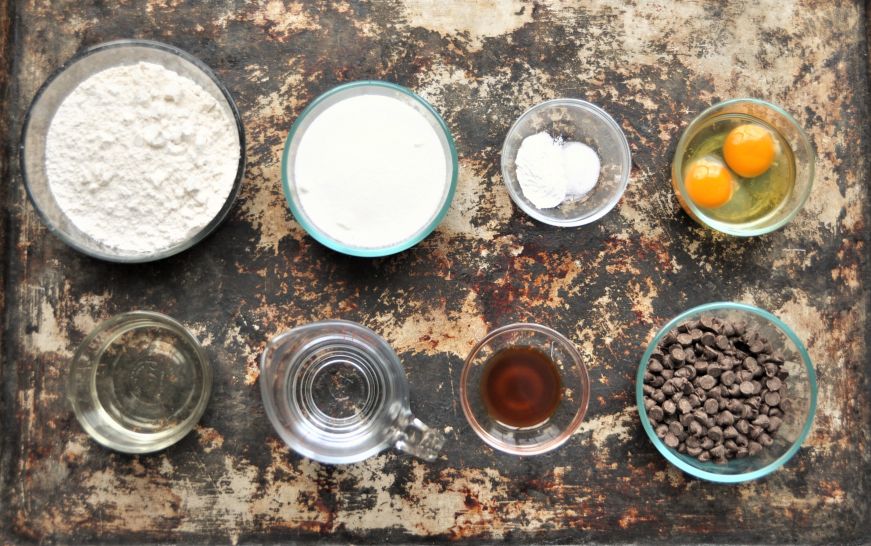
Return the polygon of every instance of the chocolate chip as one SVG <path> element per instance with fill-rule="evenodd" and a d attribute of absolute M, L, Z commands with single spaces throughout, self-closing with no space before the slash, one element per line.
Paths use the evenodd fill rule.
<path fill-rule="evenodd" d="M 652 398 L 658 403 L 662 403 L 666 398 L 666 397 L 665 393 L 661 390 L 656 390 L 652 396 Z"/>
<path fill-rule="evenodd" d="M 660 424 L 656 426 L 655 431 L 656 435 L 661 439 L 664 438 L 668 431 L 668 425 L 664 424 Z"/>
<path fill-rule="evenodd" d="M 767 447 L 771 446 L 774 443 L 772 438 L 767 434 L 763 432 L 763 433 L 759 435 L 758 441 L 762 446 Z"/>
<path fill-rule="evenodd" d="M 761 415 L 752 421 L 752 424 L 761 427 L 768 427 L 770 423 L 770 418 L 766 415 Z"/>
<path fill-rule="evenodd" d="M 775 377 L 771 377 L 764 382 L 769 391 L 777 391 L 781 388 L 782 384 L 781 380 Z M 772 405 L 778 405 L 776 404 L 769 404 Z"/>
<path fill-rule="evenodd" d="M 714 446 L 714 442 L 711 438 L 706 436 L 702 441 L 701 446 L 703 449 L 708 450 Z"/>
<path fill-rule="evenodd" d="M 696 369 L 697 373 L 701 374 L 706 373 L 709 366 L 708 362 L 704 360 L 699 360 L 694 363 L 694 368 Z"/>
<path fill-rule="evenodd" d="M 702 453 L 702 449 L 699 447 L 687 447 L 687 452 L 690 456 L 697 457 Z"/>
<path fill-rule="evenodd" d="M 694 418 L 690 413 L 686 413 L 686 414 L 681 415 L 678 420 L 683 427 L 688 427 L 690 423 L 695 422 Z"/>
<path fill-rule="evenodd" d="M 677 342 L 683 346 L 687 347 L 691 345 L 693 340 L 691 335 L 687 333 L 681 333 L 676 336 Z"/>
<path fill-rule="evenodd" d="M 693 407 L 689 400 L 683 397 L 678 403 L 678 407 L 679 411 L 683 414 L 687 414 L 691 412 Z"/>
<path fill-rule="evenodd" d="M 724 426 L 729 426 L 734 424 L 735 420 L 734 415 L 727 410 L 723 411 L 717 415 L 716 420 L 717 425 Z"/>
<path fill-rule="evenodd" d="M 749 432 L 749 422 L 745 419 L 741 419 L 736 422 L 735 427 L 741 434 L 747 435 Z"/>
<path fill-rule="evenodd" d="M 648 412 L 649 417 L 653 420 L 658 422 L 663 420 L 664 416 L 663 409 L 659 406 L 653 406 Z"/>
<path fill-rule="evenodd" d="M 764 395 L 764 400 L 767 405 L 771 406 L 775 406 L 779 405 L 780 401 L 780 394 L 776 392 L 769 392 Z"/>
<path fill-rule="evenodd" d="M 762 449 L 762 445 L 754 441 L 751 441 L 748 446 L 748 452 L 750 456 L 753 456 L 759 453 Z"/>
<path fill-rule="evenodd" d="M 658 361 L 650 358 L 648 365 L 648 371 L 655 374 L 660 374 L 663 370 L 663 365 Z"/>
<path fill-rule="evenodd" d="M 707 437 L 716 443 L 720 442 L 723 438 L 723 430 L 718 426 L 712 426 L 707 432 Z"/>
<path fill-rule="evenodd" d="M 697 459 L 701 462 L 706 462 L 710 460 L 711 459 L 711 455 L 708 451 L 703 451 L 698 455 Z"/>
<path fill-rule="evenodd" d="M 734 439 L 738 437 L 738 432 L 734 426 L 728 426 L 723 430 L 723 434 L 724 438 L 729 439 Z"/>
<path fill-rule="evenodd" d="M 700 342 L 707 347 L 713 347 L 716 343 L 716 336 L 710 332 L 706 332 L 701 335 Z"/>
<path fill-rule="evenodd" d="M 707 414 L 711 415 L 715 413 L 719 410 L 719 406 L 718 402 L 714 399 L 707 399 L 704 404 L 704 409 Z"/>
<path fill-rule="evenodd" d="M 674 434 L 669 431 L 664 438 L 664 442 L 668 447 L 675 448 L 678 446 L 679 442 L 678 438 Z"/>
<path fill-rule="evenodd" d="M 748 381 L 743 381 L 739 387 L 741 393 L 747 396 L 753 395 L 754 390 L 754 386 L 752 382 Z"/>
<path fill-rule="evenodd" d="M 706 390 L 710 390 L 715 386 L 717 382 L 715 378 L 709 375 L 703 375 L 698 380 L 698 385 Z"/>
<path fill-rule="evenodd" d="M 723 459 L 725 456 L 725 447 L 722 445 L 715 445 L 710 451 L 711 456 L 717 459 Z"/>
<path fill-rule="evenodd" d="M 715 343 L 716 343 L 716 347 L 722 351 L 729 349 L 730 345 L 728 338 L 724 335 L 717 335 Z"/>
<path fill-rule="evenodd" d="M 697 421 L 693 421 L 689 424 L 688 429 L 689 433 L 694 436 L 699 436 L 704 433 L 704 429 Z"/>
<path fill-rule="evenodd" d="M 703 333 L 701 329 L 697 328 L 692 328 L 689 332 L 690 335 L 693 342 L 699 341 L 703 335 Z"/>
<path fill-rule="evenodd" d="M 727 387 L 731 387 L 735 383 L 736 377 L 734 371 L 729 370 L 722 373 L 720 377 L 720 382 Z"/>
<path fill-rule="evenodd" d="M 767 432 L 773 433 L 777 431 L 780 427 L 782 423 L 782 419 L 777 416 L 772 416 L 769 420 L 769 424 L 767 428 Z"/>
<path fill-rule="evenodd" d="M 721 376 L 723 369 L 719 364 L 710 364 L 707 369 L 707 374 L 713 378 L 717 378 Z"/>
<path fill-rule="evenodd" d="M 683 349 L 679 346 L 675 346 L 670 350 L 669 354 L 672 360 L 679 363 L 684 362 L 685 358 L 685 353 Z"/>
<path fill-rule="evenodd" d="M 676 409 L 676 404 L 671 400 L 667 400 L 663 403 L 662 408 L 666 414 L 670 415 L 674 414 L 677 408 Z"/>

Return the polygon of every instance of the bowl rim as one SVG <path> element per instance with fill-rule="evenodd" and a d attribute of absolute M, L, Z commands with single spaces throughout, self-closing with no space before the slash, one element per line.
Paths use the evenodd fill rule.
<path fill-rule="evenodd" d="M 244 125 L 236 104 L 228 89 L 207 64 L 191 54 L 175 46 L 158 41 L 142 39 L 120 39 L 96 44 L 82 49 L 54 70 L 36 91 L 23 119 L 18 148 L 19 154 L 19 169 L 29 201 L 48 230 L 73 249 L 91 257 L 115 263 L 144 263 L 160 260 L 180 253 L 192 247 L 207 237 L 225 220 L 239 195 L 246 166 L 246 142 Z M 44 94 L 60 75 L 77 63 L 94 54 L 105 50 L 118 48 L 136 49 L 141 48 L 154 49 L 173 54 L 190 63 L 208 77 L 220 91 L 233 116 L 238 134 L 240 152 L 238 165 L 232 188 L 219 212 L 202 229 L 175 245 L 162 250 L 141 254 L 119 255 L 84 247 L 53 223 L 37 203 L 31 190 L 25 159 L 26 150 L 25 143 L 29 131 L 33 112 L 40 102 Z M 107 68 L 121 65 L 108 65 Z"/>
<path fill-rule="evenodd" d="M 462 410 L 473 431 L 488 445 L 498 450 L 512 455 L 527 456 L 542 454 L 556 449 L 568 441 L 579 429 L 586 415 L 589 403 L 590 389 L 588 370 L 580 353 L 572 341 L 554 329 L 535 323 L 522 323 L 518 322 L 501 326 L 489 332 L 475 344 L 465 359 L 459 385 Z M 571 422 L 556 438 L 533 446 L 518 446 L 505 443 L 488 434 L 480 424 L 472 411 L 468 398 L 469 394 L 467 386 L 473 359 L 482 347 L 492 339 L 504 333 L 519 330 L 530 330 L 544 334 L 563 343 L 577 363 L 577 373 L 583 385 L 579 403 Z"/>
<path fill-rule="evenodd" d="M 703 226 L 735 237 L 751 237 L 763 235 L 778 230 L 793 220 L 804 207 L 812 191 L 816 174 L 816 165 L 817 157 L 816 152 L 807 134 L 803 128 L 791 114 L 777 105 L 761 99 L 749 97 L 740 97 L 718 102 L 708 107 L 694 117 L 683 131 L 675 149 L 672 161 L 671 170 L 672 180 L 677 186 L 678 197 L 690 210 L 690 216 Z M 780 115 L 797 130 L 800 145 L 808 151 L 811 159 L 809 166 L 809 182 L 796 205 L 790 212 L 781 219 L 771 225 L 756 229 L 736 229 L 723 222 L 710 223 L 702 210 L 690 199 L 679 197 L 686 194 L 682 170 L 683 164 L 682 154 L 687 148 L 689 137 L 693 130 L 713 112 L 726 106 L 742 103 L 751 103 L 771 110 Z"/>
<path fill-rule="evenodd" d="M 742 303 L 720 301 L 703 304 L 684 311 L 673 318 L 657 331 L 641 358 L 636 376 L 636 407 L 644 430 L 658 451 L 671 463 L 692 476 L 716 483 L 740 483 L 761 478 L 780 468 L 796 454 L 808 436 L 816 413 L 818 387 L 814 367 L 806 348 L 791 328 L 772 313 L 752 305 Z M 687 463 L 680 458 L 658 438 L 650 423 L 644 406 L 643 381 L 645 371 L 654 349 L 662 337 L 692 315 L 722 309 L 737 310 L 753 314 L 769 322 L 784 333 L 796 346 L 807 372 L 810 385 L 810 402 L 807 418 L 796 441 L 781 456 L 762 468 L 749 472 L 738 474 L 717 474 L 700 469 Z"/>
<path fill-rule="evenodd" d="M 158 312 L 145 310 L 134 310 L 115 315 L 97 324 L 77 347 L 71 360 L 65 383 L 67 399 L 79 424 L 92 439 L 105 447 L 122 453 L 135 454 L 153 453 L 168 448 L 182 439 L 196 426 L 208 406 L 213 386 L 213 369 L 202 345 L 185 326 L 170 316 Z M 81 354 L 98 335 L 110 329 L 129 323 L 149 320 L 182 336 L 195 350 L 198 362 L 203 372 L 203 389 L 199 399 L 191 412 L 174 432 L 151 444 L 122 443 L 109 439 L 97 431 L 85 417 L 77 400 L 73 395 L 79 368 L 78 364 Z"/>
<path fill-rule="evenodd" d="M 356 257 L 383 257 L 398 253 L 413 247 L 432 233 L 445 217 L 453 200 L 457 184 L 459 167 L 457 150 L 452 134 L 445 121 L 438 112 L 430 103 L 408 88 L 395 83 L 381 80 L 357 80 L 338 85 L 324 92 L 307 105 L 295 120 L 285 140 L 281 163 L 281 176 L 283 193 L 294 218 L 309 235 L 321 244 L 337 252 Z M 355 247 L 339 242 L 317 228 L 296 205 L 292 197 L 290 174 L 290 149 L 297 138 L 303 138 L 299 132 L 303 122 L 325 101 L 334 96 L 354 89 L 367 87 L 388 89 L 399 93 L 423 106 L 425 111 L 433 117 L 444 134 L 448 145 L 452 171 L 447 191 L 440 209 L 427 226 L 422 229 L 416 236 L 391 246 L 375 248 Z"/>
<path fill-rule="evenodd" d="M 546 224 L 558 227 L 576 227 L 592 223 L 600 219 L 610 212 L 617 204 L 624 194 L 631 176 L 632 164 L 632 156 L 626 135 L 614 118 L 599 106 L 581 99 L 564 97 L 551 99 L 540 102 L 526 109 L 512 124 L 507 132 L 500 151 L 500 167 L 502 180 L 507 189 L 512 200 L 521 210 L 534 219 Z M 522 121 L 529 116 L 545 108 L 553 106 L 563 106 L 582 110 L 597 117 L 607 125 L 618 138 L 621 150 L 621 164 L 622 170 L 620 183 L 608 203 L 594 213 L 580 219 L 569 219 L 563 220 L 554 218 L 542 213 L 540 209 L 527 204 L 508 182 L 508 160 L 506 156 L 506 149 L 510 138 L 514 135 Z"/>

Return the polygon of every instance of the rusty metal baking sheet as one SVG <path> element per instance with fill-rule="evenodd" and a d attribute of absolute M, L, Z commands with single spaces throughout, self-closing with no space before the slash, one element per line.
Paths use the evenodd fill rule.
<path fill-rule="evenodd" d="M 869 107 L 865 4 L 859 1 L 760 0 L 753 2 L 618 0 L 569 1 L 183 2 L 179 0 L 42 2 L 0 2 L 2 125 L 3 218 L 2 457 L 2 543 L 146 542 L 267 543 L 283 541 L 432 542 L 465 538 L 522 542 L 863 542 L 871 535 L 871 366 L 869 362 Z M 15 160 L 22 115 L 36 90 L 53 69 L 86 45 L 127 37 L 152 38 L 184 48 L 213 67 L 235 96 L 247 128 L 249 166 L 240 199 L 223 226 L 195 248 L 157 264 L 129 266 L 101 263 L 76 253 L 48 233 L 27 201 Z M 820 380 L 820 403 L 812 433 L 794 459 L 769 477 L 747 485 L 726 486 L 697 481 L 670 467 L 646 439 L 634 409 L 633 377 L 644 346 L 660 324 L 689 307 L 716 299 L 758 304 L 783 318 L 806 341 Z M 366 78 L 391 80 L 416 90 L 440 111 L 455 135 L 460 159 L 459 185 L 451 210 L 437 231 L 413 249 L 389 258 L 368 260 L 340 256 L 313 242 L 291 217 L 280 189 L 280 150 L 293 120 L 314 97 L 341 82 Z M 293 454 L 272 431 L 259 401 L 257 359 L 267 339 L 289 327 L 332 316 L 356 320 L 383 334 L 401 355 L 411 386 L 413 411 L 448 436 L 445 452 L 431 465 L 390 450 L 359 465 L 323 466 Z M 83 433 L 64 400 L 64 371 L 74 348 L 98 321 L 131 309 L 154 309 L 178 318 L 200 338 L 216 367 L 215 392 L 198 428 L 178 444 L 152 456 L 126 456 L 103 449 Z M 696 226 L 679 208 L 669 184 L 670 159 L 681 131 L 695 114 L 720 99 L 755 96 L 783 105 L 805 126 L 818 154 L 816 183 L 805 209 L 784 230 L 754 239 L 726 238 Z M 519 319 L 540 322 L 569 335 L 587 360 L 593 384 L 590 411 L 581 429 L 564 447 L 547 455 L 524 459 L 503 455 L 483 445 L 465 422 L 457 398 L 460 367 L 469 347 L 490 329 Z M 625 130 L 634 155 L 630 186 L 615 211 L 588 227 L 561 230 L 534 222 L 513 207 L 499 175 L 499 146 L 512 120 L 533 103 L 560 96 L 584 98 L 607 109 Z"/>

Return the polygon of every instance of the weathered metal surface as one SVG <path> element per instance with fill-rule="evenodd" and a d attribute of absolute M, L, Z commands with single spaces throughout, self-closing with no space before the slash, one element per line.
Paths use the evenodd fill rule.
<path fill-rule="evenodd" d="M 46 231 L 27 202 L 16 168 L 8 177 L 3 358 L 3 530 L 6 542 L 152 541 L 263 542 L 294 540 L 390 542 L 468 538 L 540 542 L 604 541 L 835 542 L 867 539 L 871 530 L 871 364 L 868 357 L 868 72 L 862 2 L 763 1 L 742 3 L 599 0 L 587 3 L 502 1 L 305 3 L 153 2 L 21 2 L 16 6 L 10 89 L 4 109 L 6 152 L 13 151 L 25 107 L 49 72 L 83 46 L 121 37 L 147 37 L 178 45 L 209 63 L 233 92 L 247 127 L 249 165 L 240 200 L 225 225 L 194 249 L 156 264 L 129 267 L 98 262 L 73 252 Z M 820 377 L 820 404 L 813 433 L 793 461 L 766 479 L 739 487 L 694 481 L 668 465 L 645 438 L 634 409 L 633 375 L 643 347 L 659 324 L 688 307 L 715 299 L 755 303 L 780 315 L 806 341 Z M 363 78 L 387 79 L 413 88 L 435 105 L 454 132 L 460 156 L 460 185 L 450 213 L 438 230 L 415 248 L 394 257 L 368 261 L 336 255 L 313 242 L 291 218 L 280 191 L 280 150 L 293 119 L 310 100 L 339 82 Z M 267 339 L 286 328 L 330 316 L 360 321 L 386 336 L 401 355 L 410 381 L 414 412 L 449 436 L 444 455 L 430 465 L 390 451 L 361 464 L 329 468 L 290 453 L 271 430 L 259 401 L 256 360 Z M 199 427 L 180 443 L 156 455 L 135 457 L 109 452 L 87 439 L 64 402 L 63 378 L 70 353 L 95 323 L 116 313 L 141 307 L 175 316 L 198 334 L 217 367 L 214 395 Z M 753 95 L 784 105 L 807 129 L 819 156 L 816 184 L 805 210 L 785 230 L 753 240 L 729 239 L 699 228 L 680 210 L 669 186 L 670 158 L 681 130 L 697 112 L 719 99 Z M 574 340 L 588 361 L 593 386 L 590 412 L 580 432 L 555 453 L 524 460 L 485 448 L 465 423 L 456 397 L 462 360 L 469 347 L 489 329 L 518 319 L 554 326 Z M 611 112 L 626 131 L 634 155 L 632 178 L 625 197 L 611 214 L 588 228 L 558 229 L 533 222 L 512 206 L 499 176 L 499 147 L 509 124 L 530 104 L 558 96 L 584 97 Z"/>

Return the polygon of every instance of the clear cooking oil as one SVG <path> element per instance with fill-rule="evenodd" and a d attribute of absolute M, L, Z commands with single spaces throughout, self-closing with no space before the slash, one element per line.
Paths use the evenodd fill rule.
<path fill-rule="evenodd" d="M 757 118 L 743 114 L 724 114 L 710 118 L 695 134 L 687 147 L 683 163 L 683 175 L 685 180 L 689 171 L 697 161 L 714 161 L 726 168 L 732 179 L 732 194 L 724 204 L 713 207 L 707 207 L 695 202 L 706 216 L 714 220 L 734 224 L 755 223 L 777 212 L 786 201 L 793 189 L 796 171 L 794 157 L 790 146 L 775 128 Z M 770 166 L 764 173 L 749 177 L 741 176 L 729 167 L 724 156 L 724 143 L 732 130 L 744 125 L 753 125 L 763 128 L 771 134 L 774 154 Z"/>

